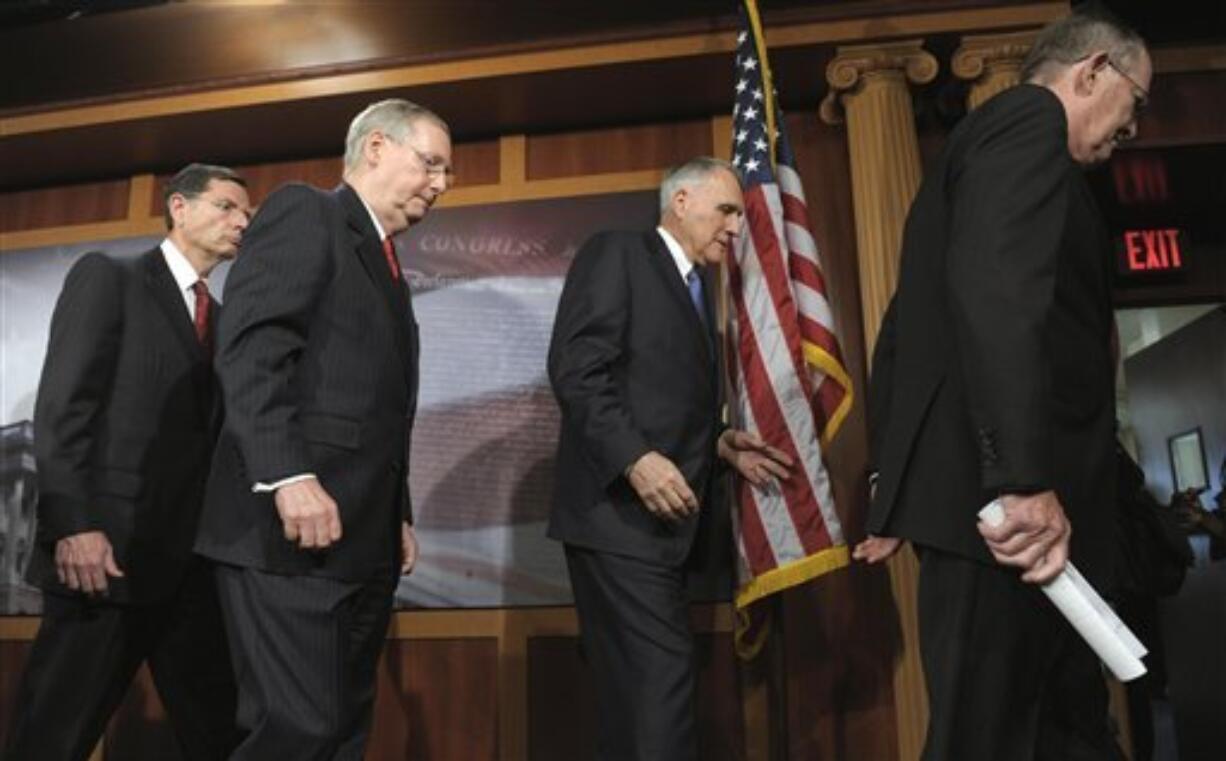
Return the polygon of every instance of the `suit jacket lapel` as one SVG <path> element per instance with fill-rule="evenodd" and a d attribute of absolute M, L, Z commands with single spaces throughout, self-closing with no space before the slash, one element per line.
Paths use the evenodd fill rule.
<path fill-rule="evenodd" d="M 196 335 L 195 328 L 178 286 L 159 247 L 144 256 L 146 284 L 154 296 L 154 300 L 175 336 L 175 342 L 184 352 L 189 363 L 191 380 L 195 387 L 198 404 L 197 408 L 201 424 L 207 426 L 213 425 L 213 417 L 221 411 L 215 408 L 215 384 L 211 362 L 210 349 L 201 344 Z M 218 314 L 216 301 L 211 299 L 211 323 L 216 327 Z"/>
<path fill-rule="evenodd" d="M 345 183 L 334 191 L 346 212 L 346 217 L 355 251 L 362 265 L 380 293 L 385 306 L 390 310 L 395 332 L 397 351 L 405 369 L 406 379 L 411 380 L 413 364 L 410 360 L 410 330 L 411 310 L 407 288 L 402 278 L 393 279 L 390 274 L 380 241 L 366 208 L 354 190 Z"/>
<path fill-rule="evenodd" d="M 197 339 L 194 326 L 188 313 L 186 305 L 160 249 L 156 248 L 142 256 L 146 285 L 152 293 L 154 301 L 159 307 L 177 339 L 176 343 L 185 352 L 188 359 L 194 362 L 208 359 L 206 350 Z"/>
<path fill-rule="evenodd" d="M 219 383 L 214 373 L 210 360 L 205 377 L 205 413 L 208 419 L 208 429 L 215 435 L 221 430 L 224 419 L 224 407 Z M 220 303 L 211 298 L 211 317 L 213 326 L 219 325 L 222 307 Z"/>
<path fill-rule="evenodd" d="M 713 362 L 713 341 L 707 327 L 703 325 L 691 299 L 688 288 L 680 275 L 670 252 L 658 233 L 654 230 L 646 234 L 651 261 L 659 275 L 664 279 L 676 305 L 683 313 L 683 320 L 692 334 L 695 345 L 700 347 L 698 350 L 707 362 Z M 709 284 L 704 276 L 704 305 L 708 318 L 707 326 L 714 324 L 709 293 Z M 699 270 L 700 277 L 704 274 Z"/>

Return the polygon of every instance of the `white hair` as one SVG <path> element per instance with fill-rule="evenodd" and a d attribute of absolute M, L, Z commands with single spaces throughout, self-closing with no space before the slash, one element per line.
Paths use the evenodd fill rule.
<path fill-rule="evenodd" d="M 743 182 L 738 169 L 728 161 L 706 156 L 696 157 L 668 170 L 660 186 L 660 210 L 662 214 L 668 210 L 676 193 L 684 188 L 690 188 L 704 181 L 713 173 L 719 171 L 726 171 L 734 177 L 739 185 Z"/>
<path fill-rule="evenodd" d="M 417 121 L 430 120 L 450 135 L 448 126 L 438 115 L 424 107 L 403 99 L 387 99 L 369 105 L 350 122 L 346 138 L 344 158 L 345 171 L 352 171 L 360 166 L 362 153 L 367 136 L 377 130 L 396 143 L 400 143 L 413 132 L 414 125 Z"/>

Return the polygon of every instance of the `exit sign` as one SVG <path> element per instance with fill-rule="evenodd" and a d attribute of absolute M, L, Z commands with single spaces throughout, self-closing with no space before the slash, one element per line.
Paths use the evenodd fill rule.
<path fill-rule="evenodd" d="M 1120 268 L 1123 273 L 1133 274 L 1182 271 L 1184 267 L 1183 247 L 1182 243 L 1183 235 L 1178 228 L 1127 230 L 1122 233 L 1122 245 L 1120 261 Z"/>

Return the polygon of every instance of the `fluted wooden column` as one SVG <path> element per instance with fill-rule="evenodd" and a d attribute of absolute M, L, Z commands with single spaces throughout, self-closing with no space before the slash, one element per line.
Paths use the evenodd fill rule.
<path fill-rule="evenodd" d="M 831 91 L 820 107 L 822 119 L 831 124 L 846 123 L 849 149 L 866 351 L 871 355 L 881 320 L 897 282 L 900 244 L 907 211 L 920 183 L 922 169 L 909 84 L 927 83 L 937 75 L 936 58 L 922 49 L 920 39 L 879 45 L 840 47 L 826 70 Z M 919 652 L 916 600 L 918 562 L 908 546 L 889 561 L 892 592 L 898 609 L 903 651 L 895 672 L 894 687 L 899 756 L 904 761 L 912 761 L 920 756 L 927 723 L 928 709 Z"/>
<path fill-rule="evenodd" d="M 831 91 L 820 107 L 823 120 L 833 125 L 845 121 L 847 126 L 865 338 L 870 356 L 884 310 L 897 282 L 899 246 L 906 214 L 920 181 L 922 170 L 909 83 L 921 84 L 931 81 L 937 73 L 937 60 L 922 48 L 919 39 L 886 44 L 842 47 L 826 69 Z"/>
<path fill-rule="evenodd" d="M 1019 83 L 1021 65 L 1037 34 L 1032 31 L 1018 33 L 966 36 L 952 57 L 951 70 L 957 77 L 972 81 L 967 101 L 969 110 L 973 110 L 994 95 Z"/>

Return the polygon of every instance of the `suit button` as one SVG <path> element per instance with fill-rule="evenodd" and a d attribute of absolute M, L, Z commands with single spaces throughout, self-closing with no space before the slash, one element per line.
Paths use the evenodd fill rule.
<path fill-rule="evenodd" d="M 977 435 L 981 458 L 984 464 L 989 465 L 997 463 L 999 459 L 995 431 L 987 428 L 981 428 L 977 430 Z"/>

